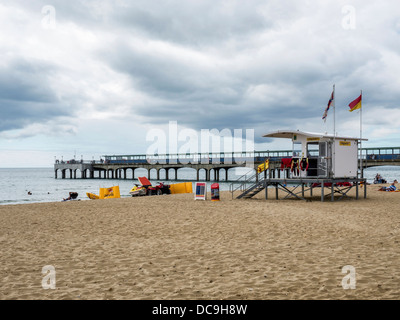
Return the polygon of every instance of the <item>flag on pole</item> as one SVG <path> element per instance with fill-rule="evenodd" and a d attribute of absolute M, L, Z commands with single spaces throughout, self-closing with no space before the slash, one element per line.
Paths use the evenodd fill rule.
<path fill-rule="evenodd" d="M 328 102 L 328 104 L 323 114 L 322 118 L 324 121 L 325 123 L 326 121 L 327 116 L 330 106 L 331 106 L 334 99 L 334 92 L 333 90 L 330 98 Z"/>
<path fill-rule="evenodd" d="M 362 95 L 362 93 L 360 96 L 349 104 L 350 109 L 349 111 L 351 112 L 357 109 L 361 109 Z"/>
<path fill-rule="evenodd" d="M 269 160 L 267 159 L 264 163 L 260 164 L 257 168 L 257 173 L 260 173 L 268 169 L 269 167 Z"/>

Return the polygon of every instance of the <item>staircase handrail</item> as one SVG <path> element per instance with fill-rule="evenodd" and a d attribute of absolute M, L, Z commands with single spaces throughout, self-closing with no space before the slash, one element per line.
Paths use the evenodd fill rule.
<path fill-rule="evenodd" d="M 233 195 L 235 191 L 241 190 L 242 191 L 246 190 L 246 185 L 251 182 L 254 183 L 254 181 L 251 181 L 255 178 L 257 178 L 258 174 L 257 172 L 249 177 L 248 179 L 247 176 L 250 172 L 249 170 L 249 172 L 243 175 L 236 180 L 230 184 L 230 188 L 229 188 L 232 195 L 232 199 L 233 199 Z M 239 184 L 239 186 L 235 188 L 234 185 L 236 185 Z M 244 177 L 244 180 L 240 180 L 243 179 Z"/>

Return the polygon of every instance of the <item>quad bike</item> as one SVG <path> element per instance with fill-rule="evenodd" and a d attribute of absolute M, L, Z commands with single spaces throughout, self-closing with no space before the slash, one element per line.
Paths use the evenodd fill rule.
<path fill-rule="evenodd" d="M 169 185 L 165 185 L 164 183 L 159 183 L 158 185 L 154 186 L 147 187 L 147 195 L 156 195 L 171 194 Z"/>

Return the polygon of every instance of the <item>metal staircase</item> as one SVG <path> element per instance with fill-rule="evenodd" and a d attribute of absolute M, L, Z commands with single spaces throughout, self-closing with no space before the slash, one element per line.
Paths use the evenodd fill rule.
<path fill-rule="evenodd" d="M 230 191 L 232 194 L 232 198 L 234 197 L 234 193 L 237 191 L 241 191 L 241 193 L 236 197 L 237 199 L 246 198 L 251 198 L 260 192 L 265 189 L 265 179 L 258 179 L 259 175 L 260 174 L 256 173 L 248 177 L 248 175 L 244 175 L 230 185 Z M 235 186 L 235 185 L 240 185 L 236 187 Z"/>
<path fill-rule="evenodd" d="M 265 189 L 265 187 L 264 180 L 260 181 L 258 181 L 258 182 L 252 185 L 248 188 L 242 193 L 237 197 L 237 199 L 246 198 L 246 199 L 251 198 L 260 192 Z"/>

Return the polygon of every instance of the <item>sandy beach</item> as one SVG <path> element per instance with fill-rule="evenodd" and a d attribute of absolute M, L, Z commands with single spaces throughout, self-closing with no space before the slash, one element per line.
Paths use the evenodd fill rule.
<path fill-rule="evenodd" d="M 222 192 L 221 202 L 194 201 L 192 194 L 170 195 L 148 197 L 0 206 L 0 299 L 207 299 L 233 299 L 237 300 L 276 299 L 398 299 L 400 295 L 400 193 L 378 192 L 378 186 L 372 184 L 368 189 L 367 199 L 352 198 L 337 202 L 319 202 L 317 189 L 313 194 L 317 197 L 310 202 L 295 200 L 272 200 L 263 200 L 263 192 L 251 200 L 232 200 L 230 192 Z M 341 271 L 344 266 L 355 267 L 356 288 L 344 290 L 341 280 L 347 275 Z M 42 282 L 45 276 L 42 272 L 43 266 L 53 266 L 55 271 L 55 289 L 43 289 Z"/>

